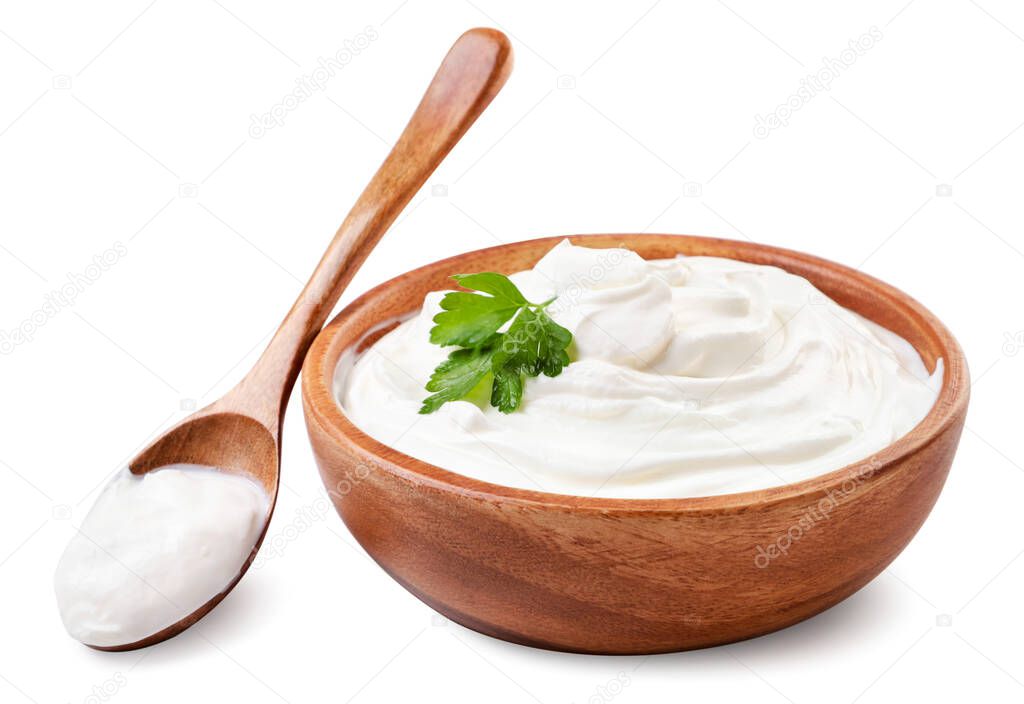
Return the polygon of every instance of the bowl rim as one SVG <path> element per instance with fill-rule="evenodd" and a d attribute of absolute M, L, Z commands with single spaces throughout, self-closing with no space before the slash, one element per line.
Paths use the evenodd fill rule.
<path fill-rule="evenodd" d="M 341 310 L 319 333 L 305 357 L 302 370 L 302 397 L 307 426 L 315 422 L 332 440 L 369 463 L 414 484 L 490 501 L 605 513 L 689 513 L 702 514 L 732 512 L 788 502 L 806 502 L 840 488 L 848 481 L 880 481 L 913 455 L 922 452 L 964 418 L 970 391 L 967 364 L 962 349 L 950 331 L 927 309 L 910 295 L 857 269 L 794 250 L 754 242 L 689 235 L 650 233 L 604 233 L 534 238 L 466 252 L 418 267 L 369 289 Z M 530 248 L 546 243 L 552 246 L 567 238 L 576 243 L 598 240 L 620 239 L 625 246 L 637 236 L 649 240 L 666 240 L 734 247 L 739 260 L 745 260 L 742 255 L 755 253 L 763 256 L 752 258 L 797 262 L 837 273 L 843 280 L 852 280 L 884 295 L 888 306 L 897 305 L 916 316 L 941 350 L 944 367 L 940 391 L 929 413 L 905 435 L 864 459 L 820 475 L 789 484 L 764 489 L 696 497 L 656 498 L 623 498 L 583 496 L 512 487 L 476 479 L 414 458 L 369 436 L 349 420 L 334 397 L 333 382 L 336 364 L 344 350 L 334 356 L 334 364 L 325 364 L 335 348 L 335 341 L 346 320 L 402 280 L 449 268 L 466 257 L 494 254 L 516 248 Z M 380 321 L 376 329 L 402 317 Z M 770 264 L 785 269 L 784 264 Z"/>

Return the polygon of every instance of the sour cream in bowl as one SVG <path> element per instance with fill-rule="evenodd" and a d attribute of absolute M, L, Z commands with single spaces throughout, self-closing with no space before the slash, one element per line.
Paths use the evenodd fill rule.
<path fill-rule="evenodd" d="M 521 409 L 506 415 L 480 398 L 450 402 L 428 416 L 418 414 L 430 373 L 452 350 L 431 344 L 429 333 L 440 310 L 441 291 L 427 293 L 420 311 L 338 368 L 335 390 L 338 402 L 353 423 L 369 435 L 412 457 L 495 484 L 567 494 L 627 498 L 684 498 L 762 489 L 810 478 L 868 457 L 914 428 L 934 404 L 942 377 L 941 360 L 931 374 L 909 342 L 830 299 L 804 278 L 775 267 L 716 257 L 694 256 L 646 261 L 630 249 L 576 247 L 563 239 L 531 268 L 509 276 L 530 301 L 554 300 L 547 313 L 574 335 L 573 361 L 559 376 L 529 379 Z"/>

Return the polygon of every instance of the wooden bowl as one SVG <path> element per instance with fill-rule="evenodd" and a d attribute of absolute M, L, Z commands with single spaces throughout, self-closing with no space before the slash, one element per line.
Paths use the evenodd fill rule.
<path fill-rule="evenodd" d="M 409 457 L 365 435 L 346 418 L 331 392 L 336 363 L 345 350 L 364 348 L 420 306 L 427 291 L 451 288 L 450 274 L 489 270 L 508 273 L 528 268 L 562 238 L 538 239 L 471 252 L 417 269 L 373 289 L 348 306 L 320 333 L 304 362 L 302 390 L 307 427 L 323 481 L 344 522 L 366 551 L 398 582 L 437 611 L 471 629 L 512 642 L 559 650 L 591 653 L 640 654 L 699 648 L 748 638 L 789 626 L 831 607 L 868 583 L 900 553 L 923 523 L 944 484 L 964 422 L 969 393 L 967 365 L 956 340 L 934 316 L 909 296 L 856 270 L 801 253 L 750 243 L 688 236 L 623 234 L 570 237 L 574 243 L 597 247 L 626 246 L 649 260 L 682 254 L 718 256 L 777 266 L 806 278 L 839 303 L 900 334 L 918 350 L 930 370 L 941 357 L 946 371 L 935 407 L 910 433 L 864 461 L 794 484 L 764 490 L 707 497 L 651 500 L 578 497 L 506 487 L 472 479 Z"/>

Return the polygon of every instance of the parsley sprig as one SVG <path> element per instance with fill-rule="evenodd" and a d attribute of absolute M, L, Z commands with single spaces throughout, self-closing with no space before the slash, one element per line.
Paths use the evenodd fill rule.
<path fill-rule="evenodd" d="M 425 389 L 433 393 L 425 399 L 419 413 L 433 413 L 445 403 L 464 398 L 490 374 L 491 380 L 490 404 L 504 413 L 514 412 L 522 403 L 525 377 L 557 376 L 570 361 L 567 349 L 572 340 L 571 332 L 557 324 L 545 311 L 555 298 L 538 304 L 528 301 L 509 278 L 499 273 L 486 272 L 451 277 L 467 291 L 448 292 L 441 300 L 442 311 L 433 318 L 435 325 L 430 332 L 430 342 L 442 346 L 459 346 L 434 371 Z M 497 331 L 510 321 L 510 325 L 504 333 Z"/>

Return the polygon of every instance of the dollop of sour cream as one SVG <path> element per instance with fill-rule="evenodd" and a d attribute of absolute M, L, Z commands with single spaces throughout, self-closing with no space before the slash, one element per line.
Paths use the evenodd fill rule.
<path fill-rule="evenodd" d="M 344 356 L 334 376 L 337 401 L 353 423 L 373 437 L 409 455 L 457 473 L 502 485 L 574 495 L 632 498 L 692 497 L 761 489 L 803 480 L 869 457 L 912 429 L 934 405 L 942 376 L 941 359 L 930 375 L 916 351 L 904 339 L 827 298 L 805 279 L 778 268 L 713 257 L 693 257 L 648 261 L 625 249 L 590 249 L 561 242 L 531 269 L 510 277 L 529 300 L 539 302 L 557 296 L 548 313 L 573 333 L 572 362 L 559 376 L 527 379 L 523 406 L 507 415 L 488 405 L 486 392 L 444 405 L 432 415 L 417 414 L 432 370 L 452 350 L 430 344 L 428 335 L 443 292 L 429 293 L 419 314 L 390 331 L 358 357 Z"/>
<path fill-rule="evenodd" d="M 55 589 L 61 617 L 69 635 L 86 644 L 103 647 L 131 644 L 156 633 L 195 611 L 230 584 L 246 562 L 264 524 L 271 503 L 262 486 L 247 478 L 198 465 L 169 465 L 138 476 L 124 468 L 105 487 L 60 558 L 55 577 Z"/>

